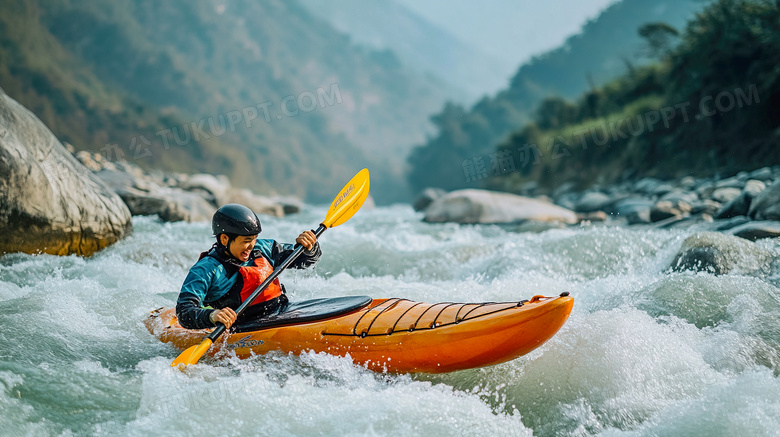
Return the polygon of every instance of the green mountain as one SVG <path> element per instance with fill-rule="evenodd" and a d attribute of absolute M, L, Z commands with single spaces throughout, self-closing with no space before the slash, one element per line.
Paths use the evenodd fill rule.
<path fill-rule="evenodd" d="M 479 185 L 464 174 L 463 164 L 469 159 L 492 152 L 512 132 L 532 121 L 536 107 L 545 97 L 556 95 L 572 99 L 590 88 L 594 88 L 623 73 L 651 62 L 644 49 L 646 45 L 636 30 L 646 23 L 661 22 L 680 29 L 704 4 L 696 0 L 662 0 L 651 2 L 640 0 L 623 0 L 607 8 L 596 18 L 585 25 L 579 34 L 569 38 L 563 46 L 539 56 L 519 68 L 507 89 L 492 97 L 484 98 L 468 109 L 455 105 L 447 105 L 432 118 L 437 134 L 412 151 L 408 160 L 410 168 L 408 179 L 413 191 L 429 186 L 451 189 Z"/>
<path fill-rule="evenodd" d="M 349 38 L 293 1 L 221 1 L 193 0 L 112 2 L 106 1 L 33 0 L 4 2 L 0 7 L 0 87 L 34 112 L 61 138 L 78 148 L 125 155 L 144 167 L 227 174 L 236 185 L 300 195 L 312 201 L 329 201 L 345 179 L 363 166 L 371 167 L 377 201 L 398 200 L 398 181 L 405 161 L 401 151 L 423 138 L 429 126 L 427 118 L 445 99 L 446 87 L 403 66 L 392 52 L 373 50 L 353 44 Z"/>
<path fill-rule="evenodd" d="M 558 97 L 545 99 L 537 108 L 533 122 L 514 132 L 493 151 L 505 155 L 507 165 L 521 150 L 525 154 L 523 162 L 515 161 L 515 170 L 508 173 L 499 168 L 498 177 L 484 180 L 490 188 L 520 192 L 524 182 L 532 180 L 549 190 L 565 182 L 574 182 L 581 187 L 643 177 L 677 178 L 688 175 L 710 177 L 715 174 L 729 175 L 780 163 L 780 54 L 780 6 L 764 0 L 716 0 L 698 13 L 675 38 L 675 30 L 660 24 L 643 27 L 640 32 L 660 58 L 653 65 L 637 68 L 598 88 L 588 91 L 572 102 Z"/>

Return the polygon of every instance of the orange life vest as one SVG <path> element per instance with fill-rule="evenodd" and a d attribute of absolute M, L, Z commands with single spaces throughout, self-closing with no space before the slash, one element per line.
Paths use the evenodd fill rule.
<path fill-rule="evenodd" d="M 239 266 L 209 252 L 202 253 L 200 257 L 211 256 L 223 265 L 228 275 L 232 275 L 237 271 L 238 275 L 235 283 L 225 295 L 216 301 L 204 303 L 215 308 L 222 308 L 229 307 L 235 310 L 242 304 L 273 271 L 271 264 L 261 253 L 253 251 L 250 257 L 250 266 Z M 255 299 L 249 306 L 257 305 L 276 298 L 283 294 L 283 288 L 277 277 Z"/>
<path fill-rule="evenodd" d="M 241 304 L 249 297 L 265 279 L 272 274 L 273 268 L 265 257 L 260 256 L 252 261 L 254 265 L 239 267 L 240 278 L 237 278 L 236 284 L 232 287 L 228 294 L 238 292 Z M 266 288 L 250 305 L 254 305 L 279 297 L 283 291 L 279 279 L 275 278 Z"/>

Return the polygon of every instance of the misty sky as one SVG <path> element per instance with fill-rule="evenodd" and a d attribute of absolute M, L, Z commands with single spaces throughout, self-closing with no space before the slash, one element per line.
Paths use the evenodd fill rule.
<path fill-rule="evenodd" d="M 510 60 L 515 68 L 532 56 L 556 47 L 562 43 L 568 36 L 578 32 L 582 25 L 616 0 L 550 0 L 546 2 L 535 0 L 396 0 L 413 11 L 455 35 L 461 40 L 490 55 Z"/>

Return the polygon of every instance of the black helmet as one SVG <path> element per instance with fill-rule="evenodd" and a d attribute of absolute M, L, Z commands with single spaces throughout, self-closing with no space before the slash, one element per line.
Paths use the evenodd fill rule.
<path fill-rule="evenodd" d="M 219 208 L 215 213 L 212 220 L 212 229 L 215 236 L 222 234 L 226 234 L 243 236 L 256 235 L 261 232 L 261 226 L 259 218 L 252 210 L 245 206 L 238 204 L 228 204 Z"/>

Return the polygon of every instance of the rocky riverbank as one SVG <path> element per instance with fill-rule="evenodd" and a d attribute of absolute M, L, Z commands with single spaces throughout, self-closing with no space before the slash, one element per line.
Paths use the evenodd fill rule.
<path fill-rule="evenodd" d="M 302 203 L 294 198 L 260 196 L 246 189 L 233 187 L 226 177 L 207 174 L 194 174 L 147 172 L 127 161 L 110 162 L 99 154 L 82 151 L 76 153 L 72 146 L 62 144 L 35 115 L 0 90 L 0 254 L 18 252 L 64 255 L 74 254 L 88 256 L 128 235 L 132 230 L 132 215 L 155 215 L 164 221 L 209 221 L 218 207 L 228 203 L 241 203 L 262 214 L 280 216 L 300 211 Z"/>
<path fill-rule="evenodd" d="M 759 239 L 780 237 L 780 165 L 726 177 L 697 178 L 691 177 L 667 181 L 651 178 L 629 181 L 606 187 L 595 187 L 579 192 L 573 184 L 565 184 L 550 193 L 541 192 L 535 184 L 528 183 L 523 196 L 479 190 L 459 190 L 448 193 L 434 189 L 427 189 L 420 194 L 413 204 L 416 210 L 424 212 L 424 222 L 486 223 L 497 224 L 519 231 L 535 231 L 598 222 L 613 225 L 649 228 L 688 229 L 695 233 L 684 242 L 671 268 L 701 270 L 721 274 L 731 271 L 752 272 L 765 268 L 770 261 L 752 242 Z"/>
<path fill-rule="evenodd" d="M 162 221 L 209 221 L 218 207 L 230 203 L 239 203 L 249 207 L 258 213 L 280 217 L 285 215 L 299 212 L 303 202 L 291 197 L 271 197 L 258 195 L 247 189 L 233 187 L 226 176 L 216 176 L 209 174 L 166 173 L 159 171 L 148 172 L 134 164 L 125 160 L 111 161 L 104 159 L 101 154 L 84 151 L 75 152 L 72 146 L 66 145 L 79 161 L 118 194 L 127 205 L 133 215 L 157 215 Z"/>
<path fill-rule="evenodd" d="M 701 178 L 687 177 L 677 180 L 667 181 L 651 178 L 629 181 L 607 187 L 595 187 L 579 192 L 573 184 L 565 184 L 550 193 L 541 192 L 533 182 L 527 185 L 523 196 L 479 190 L 460 190 L 447 193 L 432 188 L 421 193 L 413 204 L 416 210 L 425 212 L 424 220 L 432 222 L 448 221 L 460 223 L 493 223 L 514 224 L 531 221 L 567 224 L 584 221 L 604 221 L 627 225 L 642 225 L 666 228 L 699 226 L 711 230 L 724 231 L 733 229 L 735 234 L 744 238 L 753 239 L 780 236 L 780 166 L 767 167 L 725 178 Z M 501 208 L 501 215 L 485 213 Z M 556 212 L 553 214 L 536 214 L 542 210 Z"/>

